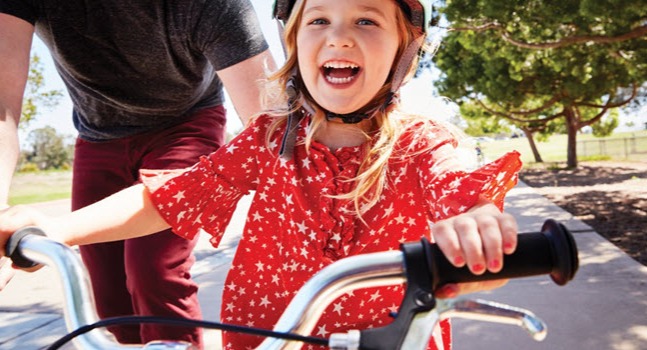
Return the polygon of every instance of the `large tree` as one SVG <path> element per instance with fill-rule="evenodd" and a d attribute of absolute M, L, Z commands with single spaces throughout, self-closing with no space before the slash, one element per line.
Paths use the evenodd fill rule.
<path fill-rule="evenodd" d="M 532 134 L 544 131 L 557 123 L 562 123 L 568 135 L 567 163 L 569 167 L 577 167 L 576 141 L 577 133 L 581 128 L 597 123 L 611 110 L 625 105 L 635 99 L 641 87 L 647 80 L 647 8 L 643 1 L 613 0 L 505 1 L 469 0 L 446 0 L 439 9 L 450 23 L 450 28 L 436 56 L 436 65 L 442 72 L 437 84 L 441 94 L 459 101 L 471 100 L 477 103 L 486 113 L 507 119 L 521 128 L 532 142 Z"/>

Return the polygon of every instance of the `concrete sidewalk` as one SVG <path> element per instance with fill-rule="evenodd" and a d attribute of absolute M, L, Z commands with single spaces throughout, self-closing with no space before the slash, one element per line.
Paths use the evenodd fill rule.
<path fill-rule="evenodd" d="M 522 183 L 508 194 L 506 210 L 518 218 L 521 232 L 538 231 L 546 218 L 554 218 L 574 231 L 580 254 L 580 269 L 574 280 L 564 287 L 558 287 L 547 277 L 536 277 L 513 280 L 504 287 L 492 292 L 476 294 L 468 297 L 485 299 L 529 309 L 548 324 L 548 336 L 544 342 L 535 342 L 519 327 L 462 320 L 454 320 L 454 350 L 473 349 L 540 349 L 647 350 L 647 268 L 630 258 L 587 226 Z M 19 273 L 5 290 L 0 293 L 0 349 L 31 350 L 44 348 L 66 333 L 61 314 L 62 297 L 55 276 L 48 267 L 32 274 Z M 244 221 L 244 217 L 251 198 L 247 197 L 241 202 L 220 248 L 216 250 L 210 246 L 206 237 L 202 237 L 195 252 L 198 258 L 193 274 L 201 289 L 199 293 L 205 319 L 214 321 L 218 320 L 220 303 L 219 297 Z M 69 205 L 65 200 L 57 203 L 47 203 L 43 210 L 64 212 Z M 208 348 L 216 348 L 219 343 L 216 332 L 207 332 Z"/>

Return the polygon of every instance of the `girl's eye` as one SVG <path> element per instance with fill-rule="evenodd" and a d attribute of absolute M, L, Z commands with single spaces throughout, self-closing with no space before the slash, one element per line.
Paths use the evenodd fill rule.
<path fill-rule="evenodd" d="M 357 24 L 362 25 L 375 25 L 377 24 L 373 21 L 369 19 L 361 19 L 357 21 Z"/>
<path fill-rule="evenodd" d="M 312 25 L 320 25 L 327 24 L 328 22 L 327 20 L 323 19 L 315 19 L 309 22 Z"/>

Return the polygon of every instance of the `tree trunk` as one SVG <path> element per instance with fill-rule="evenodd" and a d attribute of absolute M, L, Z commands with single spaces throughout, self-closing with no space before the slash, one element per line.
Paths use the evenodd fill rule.
<path fill-rule="evenodd" d="M 577 167 L 578 163 L 577 156 L 577 143 L 576 143 L 578 128 L 578 121 L 576 120 L 576 116 L 572 108 L 574 107 L 569 107 L 565 109 L 567 133 L 567 167 L 572 169 Z"/>
<path fill-rule="evenodd" d="M 529 143 L 529 145 L 532 151 L 535 161 L 535 162 L 539 163 L 543 163 L 543 160 L 538 150 L 535 142 L 533 137 L 533 133 L 529 129 L 523 128 L 522 129 Z"/>

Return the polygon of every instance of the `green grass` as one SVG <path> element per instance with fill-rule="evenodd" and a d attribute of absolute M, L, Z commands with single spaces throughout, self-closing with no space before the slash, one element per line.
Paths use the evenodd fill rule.
<path fill-rule="evenodd" d="M 14 175 L 10 189 L 9 196 L 9 203 L 10 205 L 35 203 L 60 199 L 70 198 L 71 188 L 71 171 L 45 171 L 41 172 L 19 173 Z"/>
<path fill-rule="evenodd" d="M 586 141 L 588 146 L 589 144 L 596 145 L 599 140 L 606 140 L 609 145 L 622 144 L 621 139 L 626 138 L 637 137 L 636 149 L 642 150 L 642 154 L 629 155 L 625 157 L 622 151 L 615 151 L 613 146 L 607 147 L 607 151 L 614 154 L 606 155 L 597 153 L 594 149 L 591 154 L 585 154 L 578 145 L 578 161 L 595 160 L 628 160 L 630 161 L 647 160 L 647 131 L 637 131 L 639 132 L 618 133 L 606 138 L 601 139 L 588 134 L 580 134 L 577 138 L 578 143 Z M 517 150 L 521 155 L 522 161 L 526 164 L 534 163 L 535 160 L 527 140 L 525 137 L 505 140 L 498 140 L 481 143 L 481 147 L 486 158 L 491 159 L 495 159 L 507 152 L 513 150 Z M 544 162 L 548 163 L 555 162 L 566 162 L 567 135 L 552 135 L 547 142 L 535 142 L 538 150 Z"/>

